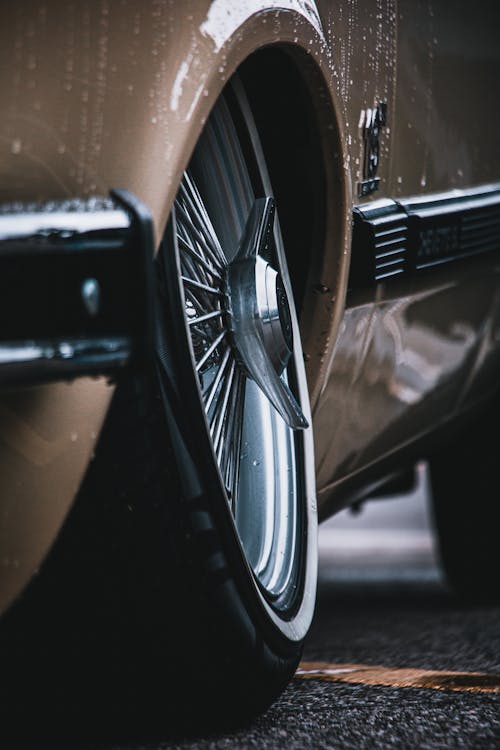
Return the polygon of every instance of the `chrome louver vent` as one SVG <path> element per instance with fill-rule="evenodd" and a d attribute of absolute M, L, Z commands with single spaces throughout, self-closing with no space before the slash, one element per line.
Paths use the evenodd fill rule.
<path fill-rule="evenodd" d="M 378 281 L 402 273 L 406 270 L 408 250 L 408 235 L 406 221 L 399 216 L 380 219 L 375 231 L 375 280 Z"/>
<path fill-rule="evenodd" d="M 468 257 L 500 248 L 500 190 L 494 187 L 487 190 L 473 190 L 457 194 L 428 197 L 400 203 L 408 212 L 409 242 L 417 270 Z"/>
<path fill-rule="evenodd" d="M 483 209 L 473 210 L 468 214 L 464 214 L 461 218 L 460 242 L 462 252 L 468 253 L 482 252 L 495 249 L 500 247 L 500 204 L 494 205 Z"/>
<path fill-rule="evenodd" d="M 464 259 L 482 253 L 500 250 L 500 185 L 490 185 L 463 191 L 455 190 L 444 194 L 424 196 L 397 201 L 385 199 L 353 208 L 353 238 L 349 284 L 351 289 L 369 285 L 453 261 Z"/>
<path fill-rule="evenodd" d="M 356 287 L 384 280 L 400 275 L 406 271 L 408 262 L 408 239 L 407 216 L 393 201 L 381 200 L 373 203 L 366 207 L 354 209 L 353 238 L 353 248 L 351 265 L 350 286 Z"/>

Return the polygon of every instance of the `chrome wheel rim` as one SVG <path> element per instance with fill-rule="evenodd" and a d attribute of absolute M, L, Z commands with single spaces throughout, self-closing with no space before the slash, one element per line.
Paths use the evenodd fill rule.
<path fill-rule="evenodd" d="M 184 329 L 199 402 L 205 425 L 207 451 L 211 452 L 245 557 L 259 587 L 267 601 L 280 612 L 291 610 L 300 592 L 304 515 L 303 435 L 289 426 L 251 372 L 251 366 L 234 323 L 234 269 L 257 197 L 226 101 L 221 100 L 211 115 L 189 167 L 183 177 L 173 209 L 171 239 L 161 248 L 159 260 L 168 274 L 177 274 L 180 317 L 175 323 Z M 274 333 L 280 334 L 279 322 L 290 348 L 289 357 L 281 356 L 281 365 L 274 363 L 285 396 L 292 404 L 296 397 L 286 395 L 294 385 L 297 357 L 301 357 L 300 342 L 287 335 L 290 297 L 275 304 L 279 321 L 269 313 Z M 280 272 L 284 257 L 278 225 L 271 222 L 272 241 L 260 247 L 257 266 L 265 262 L 268 275 L 276 283 L 277 295 L 284 294 Z M 296 399 L 296 414 L 303 414 Z"/>

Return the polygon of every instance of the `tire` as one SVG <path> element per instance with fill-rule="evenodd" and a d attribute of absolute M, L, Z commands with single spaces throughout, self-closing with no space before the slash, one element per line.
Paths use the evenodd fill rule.
<path fill-rule="evenodd" d="M 127 720 L 188 727 L 239 722 L 266 709 L 293 677 L 313 614 L 317 571 L 317 529 L 313 451 L 308 400 L 300 340 L 277 219 L 272 220 L 272 193 L 255 126 L 242 89 L 236 81 L 222 95 L 206 125 L 183 180 L 155 263 L 157 278 L 156 352 L 153 370 L 143 377 L 126 377 L 118 384 L 99 442 L 97 454 L 63 530 L 40 575 L 8 617 L 2 633 L 12 668 L 5 698 L 26 705 L 28 684 L 39 707 L 42 694 L 48 699 L 42 714 L 49 722 L 55 707 L 68 718 L 83 710 L 87 727 L 91 716 L 114 714 L 122 729 Z M 199 321 L 208 293 L 182 280 L 197 262 L 207 283 L 207 267 L 219 306 L 228 304 L 227 266 L 241 243 L 256 207 L 264 207 L 261 264 L 273 261 L 281 271 L 282 285 L 275 288 L 286 299 L 279 311 L 289 351 L 274 399 L 298 429 L 291 429 L 249 375 L 254 363 L 245 361 L 232 308 Z M 208 228 L 218 236 L 218 249 L 228 248 L 226 258 L 215 258 L 200 234 Z M 225 373 L 214 387 L 215 376 L 224 362 L 234 378 L 225 390 Z M 18 636 L 29 621 L 38 623 L 35 636 Z M 238 299 L 253 310 L 255 300 L 244 290 Z M 195 200 L 204 206 L 202 213 L 189 214 Z M 194 256 L 207 249 L 201 264 Z M 212 393 L 209 407 L 203 393 Z M 221 343 L 211 348 L 211 336 Z M 70 709 L 68 695 L 77 698 Z"/>
<path fill-rule="evenodd" d="M 496 424 L 497 404 L 466 429 L 459 437 L 448 443 L 432 456 L 429 464 L 435 523 L 440 558 L 445 575 L 452 591 L 458 596 L 469 600 L 496 601 L 500 600 L 500 555 L 498 543 L 498 531 L 500 527 L 500 501 L 498 489 L 498 459 L 492 426 Z"/>
<path fill-rule="evenodd" d="M 265 394 L 253 368 L 262 351 L 252 348 L 247 360 L 237 324 L 237 304 L 242 304 L 242 316 L 253 316 L 256 301 L 238 275 L 243 261 L 238 258 L 253 217 L 272 203 L 270 183 L 252 115 L 241 87 L 235 79 L 213 110 L 183 179 L 158 256 L 159 311 L 166 311 L 167 317 L 158 316 L 157 366 L 159 389 L 171 437 L 176 436 L 172 446 L 181 484 L 176 519 L 182 526 L 176 559 L 196 560 L 194 577 L 189 581 L 191 618 L 182 625 L 182 636 L 187 647 L 201 646 L 195 655 L 196 677 L 203 685 L 201 703 L 207 703 L 207 687 L 217 685 L 210 714 L 224 705 L 232 707 L 232 713 L 251 715 L 264 709 L 281 692 L 295 671 L 314 610 L 317 562 L 317 528 L 313 452 L 309 409 L 300 337 L 295 314 L 285 302 L 283 325 L 290 336 L 290 357 L 280 380 L 286 383 L 286 397 L 293 390 L 297 406 L 296 429 L 289 427 L 270 401 L 275 395 L 279 409 L 281 394 Z M 293 304 L 279 226 L 271 209 L 261 258 L 281 271 L 282 293 Z M 273 355 L 278 342 L 273 338 L 270 344 Z M 236 301 L 236 285 L 244 287 Z M 223 303 L 230 296 L 229 311 Z"/>

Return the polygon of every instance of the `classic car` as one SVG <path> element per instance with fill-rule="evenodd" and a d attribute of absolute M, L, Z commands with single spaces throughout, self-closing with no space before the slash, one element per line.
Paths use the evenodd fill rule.
<path fill-rule="evenodd" d="M 410 482 L 416 460 L 429 461 L 442 562 L 451 584 L 461 595 L 499 594 L 496 431 L 500 354 L 500 146 L 498 134 L 499 5 L 419 0 L 20 0 L 0 6 L 0 245 L 2 317 L 0 347 L 0 634 L 2 699 L 22 710 L 31 695 L 55 721 L 61 695 L 76 695 L 87 716 L 116 702 L 124 715 L 141 703 L 169 716 L 251 717 L 271 704 L 294 675 L 314 612 L 317 571 L 317 524 L 339 510 Z"/>

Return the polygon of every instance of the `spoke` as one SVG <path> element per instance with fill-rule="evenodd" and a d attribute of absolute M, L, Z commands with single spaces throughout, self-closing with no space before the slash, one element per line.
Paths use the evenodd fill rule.
<path fill-rule="evenodd" d="M 185 254 L 181 254 L 180 257 L 181 274 L 187 278 L 190 278 L 200 283 L 211 283 L 202 269 L 196 265 L 190 256 Z"/>
<path fill-rule="evenodd" d="M 231 435 L 227 439 L 230 445 L 230 452 L 228 457 L 225 471 L 227 476 L 227 485 L 231 494 L 230 499 L 233 512 L 235 512 L 238 498 L 241 452 L 241 446 L 243 430 L 243 418 L 246 383 L 246 377 L 241 372 L 237 392 L 236 399 L 235 418 L 233 422 Z"/>
<path fill-rule="evenodd" d="M 228 410 L 227 410 L 229 398 L 231 394 L 235 376 L 236 365 L 234 359 L 231 364 L 230 370 L 221 390 L 221 404 L 210 427 L 212 435 L 214 450 L 216 454 L 218 454 L 219 444 L 222 434 L 223 427 L 227 416 Z"/>
<path fill-rule="evenodd" d="M 221 281 L 223 280 L 222 275 L 210 264 L 201 257 L 189 244 L 180 234 L 178 236 L 179 245 L 182 245 L 182 250 L 188 253 L 193 260 L 200 265 L 212 276 L 216 278 Z"/>
<path fill-rule="evenodd" d="M 190 215 L 181 201 L 176 201 L 176 207 L 181 215 L 181 225 L 187 233 L 193 235 L 206 252 L 211 258 L 216 265 L 222 268 L 224 267 L 223 262 L 224 257 L 221 250 L 216 251 L 208 243 L 206 236 L 198 226 L 196 226 L 196 217 Z"/>
<path fill-rule="evenodd" d="M 228 262 L 223 262 L 220 257 L 221 252 L 215 252 L 213 248 L 207 241 L 206 237 L 202 230 L 197 225 L 196 219 L 192 219 L 188 225 L 185 220 L 190 216 L 187 208 L 181 202 L 179 205 L 183 214 L 183 220 L 181 225 L 186 235 L 191 241 L 195 243 L 204 256 L 222 273 Z"/>
<path fill-rule="evenodd" d="M 185 199 L 190 206 L 197 221 L 199 230 L 204 234 L 206 242 L 212 250 L 223 267 L 227 264 L 227 261 L 210 218 L 203 201 L 195 184 L 188 173 L 186 171 L 185 178 L 181 185 L 181 191 Z"/>
<path fill-rule="evenodd" d="M 219 327 L 215 330 L 211 328 L 205 329 L 199 328 L 193 324 L 190 329 L 192 333 L 192 338 L 193 344 L 196 348 L 196 339 L 198 339 L 203 347 L 203 342 L 207 343 L 207 339 L 212 340 L 213 336 L 217 331 L 221 331 L 221 328 Z M 227 329 L 223 330 L 227 333 Z"/>
<path fill-rule="evenodd" d="M 243 375 L 239 370 L 233 384 L 229 409 L 229 416 L 223 438 L 219 447 L 218 458 L 223 477 L 228 478 L 231 470 L 231 459 L 234 455 L 235 448 L 239 448 L 235 442 L 239 431 L 239 427 L 238 423 L 240 419 L 241 403 L 239 400 Z"/>
<path fill-rule="evenodd" d="M 181 278 L 184 283 L 192 287 L 204 292 L 218 296 L 222 297 L 223 293 L 220 289 L 201 283 L 195 280 L 189 278 L 182 275 Z"/>
<path fill-rule="evenodd" d="M 201 302 L 191 289 L 184 287 L 185 298 L 199 311 L 202 315 L 206 313 L 207 307 L 203 306 Z"/>
<path fill-rule="evenodd" d="M 206 285 L 220 288 L 221 284 L 219 284 L 217 280 L 209 276 L 209 274 L 200 266 L 195 263 L 189 254 L 184 254 L 180 256 L 181 266 L 181 271 L 182 275 L 195 281 L 202 284 L 206 284 Z"/>
<path fill-rule="evenodd" d="M 193 250 L 193 247 L 199 248 L 199 244 L 186 230 L 182 225 L 178 225 L 178 230 L 177 234 L 180 257 L 182 265 L 187 266 L 190 270 L 190 276 L 204 283 L 211 283 L 212 281 L 210 276 L 202 264 L 198 263 L 191 252 L 186 252 L 185 247 Z M 198 254 L 197 250 L 194 250 L 194 253 Z"/>
<path fill-rule="evenodd" d="M 229 440 L 231 436 L 235 417 L 235 401 L 238 390 L 240 377 L 239 372 L 237 372 L 232 382 L 226 410 L 227 415 L 223 429 L 217 452 L 217 458 L 221 471 L 223 477 L 226 478 L 226 461 L 223 461 L 223 456 L 227 457 L 227 455 L 230 451 L 231 447 Z"/>
<path fill-rule="evenodd" d="M 190 326 L 196 325 L 211 319 L 222 316 L 224 314 L 224 310 L 220 309 L 212 312 L 207 313 L 198 317 L 189 319 L 187 324 Z"/>
<path fill-rule="evenodd" d="M 206 398 L 205 404 L 205 408 L 207 415 L 212 403 L 220 382 L 228 365 L 229 359 L 231 352 L 230 347 L 226 351 L 222 360 L 215 378 L 213 382 L 206 391 L 202 394 L 204 399 Z"/>
<path fill-rule="evenodd" d="M 203 356 L 196 365 L 196 370 L 199 372 L 203 366 L 207 361 L 216 349 L 222 342 L 228 331 L 224 330 L 217 337 Z"/>

